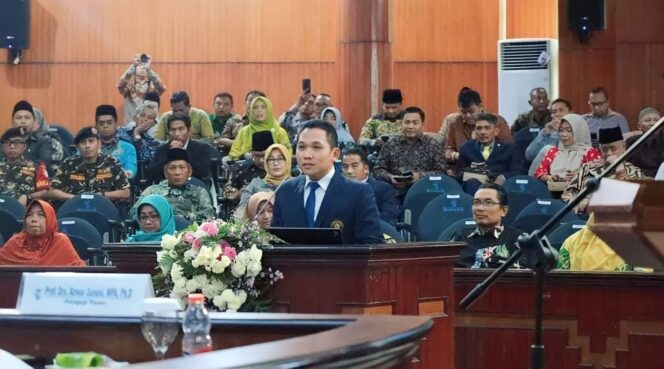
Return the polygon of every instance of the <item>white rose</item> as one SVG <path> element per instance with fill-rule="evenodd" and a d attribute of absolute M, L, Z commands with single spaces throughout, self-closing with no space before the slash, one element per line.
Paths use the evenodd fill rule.
<path fill-rule="evenodd" d="M 263 251 L 259 249 L 255 246 L 257 245 L 252 245 L 251 249 L 248 250 L 248 253 L 251 259 L 255 261 L 261 261 Z"/>
<path fill-rule="evenodd" d="M 191 248 L 184 253 L 183 256 L 185 260 L 189 260 L 194 259 L 198 254 L 199 252 L 200 251 L 194 248 Z"/>
<path fill-rule="evenodd" d="M 186 282 L 186 290 L 190 293 L 196 292 L 198 289 L 202 288 L 196 280 L 192 279 Z"/>
<path fill-rule="evenodd" d="M 189 291 L 187 289 L 184 285 L 176 285 L 173 289 L 172 293 L 179 297 L 182 297 L 187 295 Z"/>
<path fill-rule="evenodd" d="M 257 261 L 251 261 L 247 266 L 247 276 L 251 277 L 255 277 L 256 276 L 261 272 L 262 268 L 261 263 Z"/>
<path fill-rule="evenodd" d="M 242 251 L 236 255 L 236 257 L 235 262 L 240 264 L 244 265 L 248 264 L 251 258 L 247 252 L 248 251 Z"/>
<path fill-rule="evenodd" d="M 242 277 L 246 272 L 246 265 L 242 263 L 236 262 L 232 264 L 231 269 L 232 274 L 236 277 Z"/>
<path fill-rule="evenodd" d="M 223 282 L 215 278 L 213 278 L 211 279 L 211 283 L 219 292 L 219 293 L 227 288 L 226 284 Z"/>
<path fill-rule="evenodd" d="M 179 278 L 180 278 L 183 276 L 182 271 L 183 271 L 181 266 L 179 264 L 175 263 L 174 263 L 171 269 L 170 275 L 171 273 L 171 279 L 174 281 Z"/>
<path fill-rule="evenodd" d="M 194 279 L 198 284 L 199 288 L 201 288 L 205 286 L 208 282 L 208 279 L 206 275 L 205 274 L 201 274 L 193 277 L 193 281 Z"/>
<path fill-rule="evenodd" d="M 214 305 L 222 311 L 226 309 L 226 302 L 222 296 L 221 295 L 217 295 L 212 299 L 213 305 Z"/>
<path fill-rule="evenodd" d="M 225 268 L 229 266 L 230 265 L 232 261 L 231 260 L 228 256 L 223 255 L 219 261 L 224 267 Z"/>
<path fill-rule="evenodd" d="M 209 283 L 202 288 L 202 292 L 206 298 L 211 299 L 212 299 L 216 296 L 222 291 L 218 289 L 217 289 L 216 285 L 212 284 L 213 283 Z"/>
<path fill-rule="evenodd" d="M 224 272 L 228 266 L 224 264 L 224 263 L 220 261 L 216 261 L 211 268 L 211 271 L 216 274 L 220 274 Z"/>
<path fill-rule="evenodd" d="M 171 235 L 164 235 L 161 241 L 161 245 L 162 249 L 166 250 L 170 250 L 174 248 L 179 242 L 179 239 Z"/>
<path fill-rule="evenodd" d="M 222 253 L 222 251 L 221 247 L 214 245 L 216 246 L 211 247 L 211 258 L 216 260 L 216 258 L 217 260 Z"/>
<path fill-rule="evenodd" d="M 202 246 L 199 251 L 197 255 L 192 262 L 192 266 L 196 267 L 207 265 L 210 263 L 210 258 L 211 250 L 206 246 Z"/>
<path fill-rule="evenodd" d="M 233 293 L 234 297 L 229 301 L 227 303 L 227 307 L 228 307 L 227 311 L 237 311 L 246 301 L 247 297 L 247 293 L 245 291 L 241 291 L 237 294 Z"/>
<path fill-rule="evenodd" d="M 156 253 L 157 257 L 157 261 L 160 263 L 162 260 L 165 254 L 165 251 L 157 251 Z"/>
<path fill-rule="evenodd" d="M 168 252 L 170 257 L 173 259 L 176 259 L 178 255 L 176 251 L 174 250 L 169 250 Z"/>

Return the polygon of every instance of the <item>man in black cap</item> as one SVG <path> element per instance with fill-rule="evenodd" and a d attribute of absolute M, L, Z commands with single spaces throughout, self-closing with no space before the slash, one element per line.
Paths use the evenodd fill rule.
<path fill-rule="evenodd" d="M 212 146 L 206 143 L 191 139 L 191 118 L 187 115 L 172 115 L 167 119 L 166 124 L 168 131 L 168 141 L 157 149 L 155 153 L 154 159 L 148 166 L 146 172 L 146 177 L 153 182 L 157 182 L 165 179 L 164 175 L 163 168 L 166 163 L 168 151 L 173 148 L 183 148 L 187 152 L 193 171 L 192 176 L 202 180 L 210 177 L 210 164 L 211 150 L 215 150 Z"/>
<path fill-rule="evenodd" d="M 108 105 L 101 105 L 96 108 L 95 118 L 96 126 L 99 133 L 101 144 L 101 153 L 115 158 L 126 173 L 130 180 L 134 177 L 137 172 L 137 155 L 135 147 L 130 143 L 119 139 L 117 133 L 118 129 L 117 122 L 117 112 L 114 106 Z"/>
<path fill-rule="evenodd" d="M 609 128 L 599 130 L 599 144 L 602 155 L 602 159 L 583 164 L 568 185 L 561 197 L 563 201 L 568 202 L 572 200 L 585 186 L 588 180 L 599 175 L 613 162 L 625 152 L 625 144 L 620 126 Z M 630 180 L 647 178 L 641 169 L 628 162 L 623 162 L 608 178 L 623 180 Z M 579 214 L 585 214 L 591 197 L 586 197 L 574 210 Z"/>
<path fill-rule="evenodd" d="M 42 161 L 37 167 L 32 161 L 25 159 L 23 155 L 26 149 L 25 128 L 11 128 L 6 131 L 0 139 L 3 157 L 0 161 L 0 193 L 15 198 L 25 206 L 29 202 L 34 198 L 45 198 L 47 194 L 49 185 L 48 176 L 45 166 Z"/>
<path fill-rule="evenodd" d="M 366 121 L 362 129 L 358 143 L 361 145 L 374 146 L 382 146 L 387 137 L 400 133 L 400 123 L 403 116 L 402 109 L 403 98 L 400 89 L 387 89 L 383 91 L 383 98 L 382 113 L 374 116 Z"/>
<path fill-rule="evenodd" d="M 167 158 L 163 170 L 166 179 L 154 185 L 150 186 L 143 191 L 129 214 L 132 219 L 137 210 L 136 206 L 146 195 L 155 194 L 164 196 L 172 206 L 175 215 L 181 216 L 191 221 L 201 222 L 213 218 L 215 214 L 212 202 L 209 193 L 201 187 L 196 186 L 189 183 L 189 178 L 192 173 L 192 168 L 186 151 L 180 148 L 173 148 L 168 151 Z"/>
<path fill-rule="evenodd" d="M 224 193 L 226 198 L 236 203 L 239 199 L 241 189 L 255 178 L 261 178 L 265 177 L 266 173 L 264 165 L 265 159 L 265 152 L 268 147 L 274 143 L 273 137 L 270 131 L 261 131 L 252 134 L 252 148 L 251 152 L 252 158 L 248 160 L 240 161 L 232 165 L 231 169 L 231 173 L 228 184 L 224 187 Z"/>
<path fill-rule="evenodd" d="M 82 193 L 98 193 L 112 201 L 127 200 L 130 196 L 130 185 L 127 175 L 115 158 L 100 153 L 100 142 L 98 130 L 94 127 L 85 127 L 80 130 L 74 138 L 74 142 L 81 156 L 66 159 L 58 169 L 51 183 L 49 195 L 52 200 L 65 201 Z"/>

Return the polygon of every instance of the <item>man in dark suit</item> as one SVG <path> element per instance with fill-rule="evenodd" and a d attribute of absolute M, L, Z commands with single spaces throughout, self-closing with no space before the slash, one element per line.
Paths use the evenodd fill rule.
<path fill-rule="evenodd" d="M 519 155 L 516 154 L 516 147 L 513 143 L 503 142 L 496 139 L 499 132 L 498 121 L 497 117 L 491 114 L 483 113 L 478 116 L 475 124 L 474 133 L 476 138 L 468 141 L 461 145 L 459 152 L 459 158 L 458 167 L 460 171 L 460 176 L 463 180 L 465 172 L 484 172 L 488 174 L 489 179 L 500 185 L 504 184 L 505 179 L 523 173 L 524 171 Z M 464 189 L 467 193 L 474 194 L 481 184 L 476 178 L 462 181 Z"/>
<path fill-rule="evenodd" d="M 338 141 L 335 127 L 321 120 L 312 120 L 303 125 L 299 135 L 296 155 L 298 164 L 304 175 L 285 182 L 276 192 L 272 223 L 272 227 L 294 227 L 341 228 L 343 241 L 347 244 L 360 244 L 383 243 L 383 238 L 378 211 L 371 186 L 346 178 L 334 169 L 334 161 L 341 155 L 337 145 Z"/>
<path fill-rule="evenodd" d="M 147 178 L 153 182 L 161 181 L 165 178 L 163 170 L 167 160 L 168 153 L 171 148 L 183 148 L 187 152 L 192 168 L 192 176 L 201 179 L 210 177 L 210 168 L 211 146 L 205 143 L 194 140 L 190 138 L 191 124 L 191 118 L 187 115 L 171 115 L 167 121 L 167 125 L 169 140 L 168 142 L 158 147 L 155 153 L 154 159 L 148 166 L 146 173 Z"/>
<path fill-rule="evenodd" d="M 344 174 L 347 177 L 361 182 L 370 184 L 374 191 L 376 203 L 382 220 L 396 227 L 396 225 L 399 214 L 399 207 L 397 199 L 392 188 L 388 183 L 374 179 L 373 177 L 369 177 L 369 166 L 366 151 L 359 147 L 355 147 L 344 152 L 342 163 Z"/>

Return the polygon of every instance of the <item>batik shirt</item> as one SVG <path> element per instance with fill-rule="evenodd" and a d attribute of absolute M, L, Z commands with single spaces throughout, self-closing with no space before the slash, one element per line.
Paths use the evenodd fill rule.
<path fill-rule="evenodd" d="M 589 162 L 590 163 L 583 164 L 568 185 L 561 197 L 563 201 L 568 202 L 575 198 L 578 193 L 584 188 L 589 179 L 599 176 L 609 165 L 600 160 Z M 640 168 L 637 167 L 626 161 L 623 165 L 625 169 L 625 180 L 643 179 L 647 178 Z M 611 178 L 615 178 L 615 174 L 608 177 Z"/>
<path fill-rule="evenodd" d="M 410 144 L 402 134 L 394 137 L 384 145 L 379 155 L 377 164 L 374 168 L 374 176 L 378 179 L 389 179 L 389 174 L 393 174 L 398 175 L 406 171 L 420 172 L 422 176 L 435 175 L 439 175 L 446 172 L 447 166 L 443 154 L 442 145 L 432 137 L 425 135 L 421 136 L 415 143 Z"/>
<path fill-rule="evenodd" d="M 115 158 L 100 153 L 95 163 L 87 164 L 79 157 L 66 159 L 57 170 L 56 174 L 51 183 L 51 187 L 73 195 L 77 195 L 83 193 L 98 193 L 107 192 L 125 189 L 130 189 L 130 184 L 127 175 Z"/>
<path fill-rule="evenodd" d="M 506 226 L 498 225 L 490 231 L 484 232 L 477 228 L 467 235 L 467 236 L 459 232 L 454 235 L 452 241 L 465 241 L 468 245 L 461 250 L 459 262 L 463 267 L 478 268 L 496 268 L 502 265 L 518 248 L 516 244 L 519 234 L 516 229 Z M 512 266 L 515 268 L 521 268 L 520 260 Z"/>

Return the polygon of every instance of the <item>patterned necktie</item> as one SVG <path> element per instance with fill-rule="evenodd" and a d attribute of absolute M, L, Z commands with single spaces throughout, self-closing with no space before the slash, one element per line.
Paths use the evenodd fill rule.
<path fill-rule="evenodd" d="M 491 148 L 493 148 L 489 145 L 484 145 L 482 149 L 482 155 L 485 161 L 488 160 L 489 157 L 491 153 Z"/>
<path fill-rule="evenodd" d="M 316 182 L 311 182 L 308 184 L 309 192 L 305 205 L 305 210 L 307 218 L 307 224 L 309 228 L 313 228 L 315 224 L 315 216 L 316 196 L 315 191 L 321 186 Z"/>

